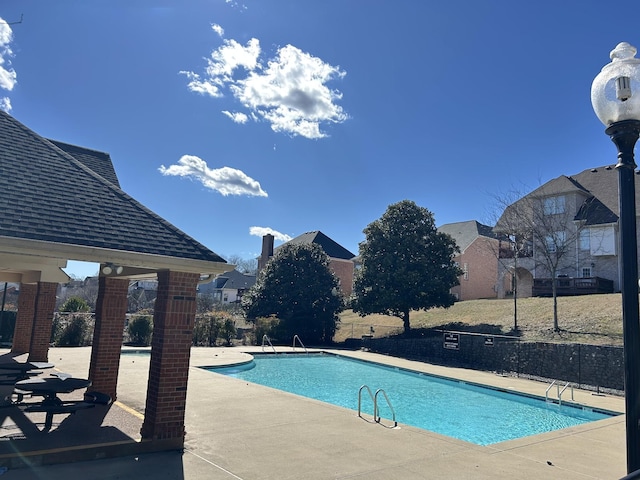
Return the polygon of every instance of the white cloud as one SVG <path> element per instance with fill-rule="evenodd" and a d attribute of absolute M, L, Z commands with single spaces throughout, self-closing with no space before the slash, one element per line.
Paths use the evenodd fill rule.
<path fill-rule="evenodd" d="M 207 76 L 206 82 L 222 86 L 226 84 L 234 82 L 233 75 L 237 69 L 242 68 L 248 71 L 252 71 L 258 67 L 258 58 L 261 52 L 260 46 L 257 39 L 250 39 L 244 47 L 234 40 L 224 40 L 224 45 L 214 51 L 207 60 L 206 76 Z"/>
<path fill-rule="evenodd" d="M 218 192 L 224 196 L 233 195 L 243 195 L 268 197 L 268 195 L 261 187 L 259 182 L 249 177 L 242 171 L 228 167 L 224 167 L 217 169 L 210 169 L 207 165 L 205 161 L 196 156 L 188 155 L 184 155 L 179 159 L 178 163 L 167 167 L 161 164 L 159 171 L 166 176 L 173 176 L 186 177 L 198 181 L 207 188 Z"/>
<path fill-rule="evenodd" d="M 270 234 L 274 236 L 275 240 L 286 242 L 292 240 L 292 237 L 286 234 L 281 233 L 269 227 L 264 227 L 252 226 L 249 230 L 250 235 L 261 237 L 265 235 Z"/>
<path fill-rule="evenodd" d="M 189 90 L 197 93 L 204 94 L 208 95 L 212 97 L 221 97 L 222 93 L 218 86 L 214 85 L 209 82 L 205 82 L 201 81 L 200 76 L 192 72 L 180 71 L 182 72 L 178 72 L 187 76 L 190 80 L 187 86 Z"/>
<path fill-rule="evenodd" d="M 245 124 L 248 120 L 248 116 L 245 114 L 241 112 L 236 112 L 222 111 L 222 113 L 228 117 L 233 121 L 236 123 Z"/>
<path fill-rule="evenodd" d="M 212 24 L 211 27 L 213 31 L 217 33 L 220 37 L 223 37 L 224 35 L 224 30 L 220 25 L 216 24 Z"/>
<path fill-rule="evenodd" d="M 183 72 L 191 81 L 188 86 L 190 90 L 216 97 L 221 97 L 223 90 L 231 93 L 250 114 L 245 119 L 266 120 L 274 131 L 314 139 L 326 137 L 320 128 L 322 124 L 344 122 L 349 117 L 336 102 L 342 98 L 341 92 L 328 88 L 328 82 L 346 75 L 344 71 L 291 45 L 279 48 L 273 58 L 267 60 L 266 66 L 258 59 L 262 53 L 258 39 L 252 38 L 244 47 L 234 40 L 224 40 L 224 45 L 213 51 L 207 62 L 206 73 L 202 76 L 193 72 Z M 223 111 L 228 117 L 237 122 L 238 117 Z"/>
<path fill-rule="evenodd" d="M 10 59 L 13 55 L 13 53 L 10 45 L 13 39 L 13 35 L 11 27 L 0 17 L 0 88 L 10 91 L 13 89 L 17 81 L 16 71 L 9 67 L 10 63 Z"/>
<path fill-rule="evenodd" d="M 247 9 L 249 8 L 245 5 L 237 2 L 238 1 L 232 0 L 225 0 L 225 3 L 229 5 L 233 8 L 237 8 L 243 11 L 249 10 Z"/>
<path fill-rule="evenodd" d="M 9 98 L 7 97 L 3 97 L 1 98 L 0 99 L 0 110 L 2 110 L 8 113 L 12 110 L 12 106 Z"/>

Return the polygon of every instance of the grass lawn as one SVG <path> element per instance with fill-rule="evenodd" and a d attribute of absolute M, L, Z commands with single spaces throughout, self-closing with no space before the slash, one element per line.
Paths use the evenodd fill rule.
<path fill-rule="evenodd" d="M 622 345 L 621 294 L 604 294 L 597 295 L 558 297 L 558 321 L 560 332 L 553 332 L 553 298 L 523 298 L 517 300 L 517 316 L 518 334 L 524 341 L 535 341 L 608 345 Z M 412 312 L 410 318 L 411 328 L 437 328 L 493 334 L 513 334 L 514 320 L 514 299 L 490 299 L 458 302 L 448 309 L 436 309 Z M 339 329 L 334 338 L 339 343 L 348 338 L 360 338 L 364 334 L 368 334 L 373 327 L 375 337 L 394 335 L 402 332 L 402 319 L 394 317 L 381 315 L 370 315 L 362 318 L 348 309 L 340 315 L 341 320 Z"/>

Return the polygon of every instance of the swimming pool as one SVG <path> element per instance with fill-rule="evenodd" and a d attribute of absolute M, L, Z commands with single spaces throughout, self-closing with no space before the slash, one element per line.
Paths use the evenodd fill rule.
<path fill-rule="evenodd" d="M 610 417 L 617 414 L 565 404 L 561 405 L 534 398 L 397 368 L 330 354 L 281 354 L 277 355 L 256 355 L 253 361 L 247 364 L 233 367 L 207 367 L 211 371 L 311 398 L 354 410 L 358 409 L 358 391 L 364 383 L 373 391 L 384 389 L 393 407 L 398 422 L 481 445 L 486 445 L 577 425 Z M 368 394 L 363 391 L 362 400 L 363 416 L 373 414 L 373 404 Z M 391 419 L 391 413 L 384 401 L 379 398 L 379 412 L 383 419 Z"/>

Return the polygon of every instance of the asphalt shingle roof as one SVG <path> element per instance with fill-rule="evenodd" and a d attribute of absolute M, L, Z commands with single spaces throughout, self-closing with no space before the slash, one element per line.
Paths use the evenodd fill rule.
<path fill-rule="evenodd" d="M 101 152 L 94 150 L 49 139 L 50 142 L 67 153 L 104 178 L 118 187 L 120 187 L 120 185 L 109 154 L 105 152 Z"/>
<path fill-rule="evenodd" d="M 97 155 L 86 149 L 57 142 L 53 143 L 38 135 L 8 114 L 0 111 L 0 213 L 0 236 L 59 243 L 214 262 L 226 262 L 222 258 L 139 203 L 120 189 L 108 155 Z"/>
<path fill-rule="evenodd" d="M 323 249 L 327 256 L 338 259 L 352 260 L 355 256 L 355 255 L 318 230 L 302 234 L 297 237 L 284 244 L 310 244 L 312 243 L 320 245 Z M 282 246 L 278 246 L 275 250 L 277 250 Z"/>
<path fill-rule="evenodd" d="M 214 280 L 215 288 L 238 289 L 247 289 L 252 287 L 256 281 L 256 276 L 241 273 L 236 270 L 232 270 L 216 277 Z"/>
<path fill-rule="evenodd" d="M 589 197 L 581 206 L 575 218 L 578 221 L 584 221 L 584 225 L 588 226 L 615 223 L 618 221 L 618 216 L 614 213 L 596 197 Z"/>
<path fill-rule="evenodd" d="M 571 177 L 578 183 L 596 197 L 615 214 L 619 216 L 618 172 L 614 166 L 605 166 L 585 170 Z M 640 178 L 636 175 L 635 181 L 636 201 L 636 210 L 640 212 Z"/>
<path fill-rule="evenodd" d="M 439 227 L 438 231 L 449 235 L 454 239 L 462 254 L 472 243 L 475 239 L 481 236 L 492 238 L 497 238 L 491 227 L 480 223 L 474 220 L 469 221 L 446 224 Z"/>

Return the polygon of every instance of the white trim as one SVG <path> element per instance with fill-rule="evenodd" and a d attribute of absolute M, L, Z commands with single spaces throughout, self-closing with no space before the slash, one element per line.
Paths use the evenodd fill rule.
<path fill-rule="evenodd" d="M 111 263 L 124 266 L 125 269 L 120 277 L 131 278 L 136 277 L 148 277 L 160 270 L 168 270 L 202 274 L 220 274 L 234 267 L 225 263 L 149 254 L 67 244 L 0 236 L 0 275 L 12 273 L 26 274 L 31 271 L 49 272 L 47 276 L 59 278 L 59 274 L 53 274 L 57 270 L 67 278 L 54 281 L 67 281 L 68 277 L 59 269 L 66 266 L 67 260 L 72 260 L 99 263 Z"/>

